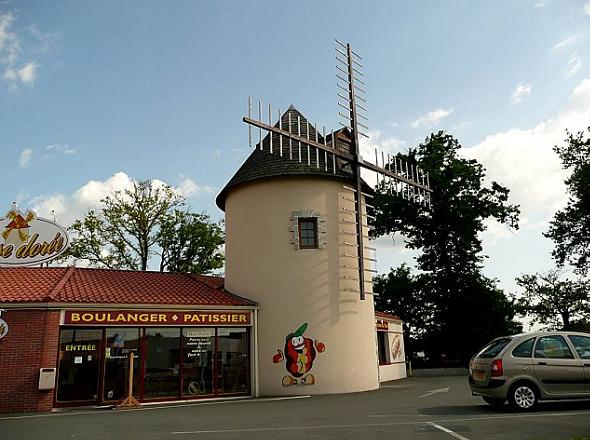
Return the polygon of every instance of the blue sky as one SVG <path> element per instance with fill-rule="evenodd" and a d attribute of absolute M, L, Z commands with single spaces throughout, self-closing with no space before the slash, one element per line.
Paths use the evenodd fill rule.
<path fill-rule="evenodd" d="M 455 135 L 465 148 L 464 155 L 481 160 L 493 178 L 513 189 L 513 202 L 523 205 L 523 227 L 517 232 L 493 225 L 484 235 L 486 271 L 510 291 L 515 275 L 550 268 L 550 244 L 541 235 L 553 213 L 565 203 L 563 176 L 550 147 L 564 139 L 566 126 L 574 131 L 590 126 L 590 1 L 515 0 L 497 1 L 266 2 L 144 1 L 0 1 L 0 158 L 7 180 L 0 191 L 0 201 L 7 209 L 15 199 L 21 208 L 35 207 L 42 215 L 54 208 L 59 221 L 66 224 L 92 206 L 112 188 L 120 188 L 133 179 L 159 179 L 184 190 L 193 209 L 222 219 L 213 198 L 248 155 L 247 128 L 241 121 L 249 95 L 283 109 L 292 103 L 313 121 L 331 128 L 338 128 L 333 38 L 351 42 L 366 66 L 371 143 L 391 152 L 415 145 L 433 131 L 444 129 Z M 381 272 L 412 257 L 400 245 L 381 238 L 378 243 Z"/>

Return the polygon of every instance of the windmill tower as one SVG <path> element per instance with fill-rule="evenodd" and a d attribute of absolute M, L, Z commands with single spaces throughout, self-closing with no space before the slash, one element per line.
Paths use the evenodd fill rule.
<path fill-rule="evenodd" d="M 369 169 L 394 182 L 400 195 L 425 204 L 430 201 L 426 175 L 401 164 L 390 162 L 373 164 L 363 161 L 359 153 L 358 111 L 356 78 L 355 55 L 347 44 L 344 53 L 347 78 L 338 77 L 346 84 L 340 87 L 348 92 L 343 106 L 349 110 L 344 128 L 326 134 L 292 106 L 274 120 L 269 106 L 268 123 L 262 121 L 262 105 L 258 104 L 258 119 L 253 119 L 251 102 L 245 120 L 249 125 L 252 144 L 252 127 L 258 130 L 258 141 L 252 153 L 216 198 L 217 205 L 226 213 L 226 289 L 246 296 L 260 303 L 257 321 L 258 337 L 258 375 L 256 379 L 261 395 L 285 395 L 339 393 L 372 390 L 379 386 L 374 308 L 370 281 L 375 260 L 368 242 L 367 207 L 372 190 L 360 177 L 361 168 Z"/>

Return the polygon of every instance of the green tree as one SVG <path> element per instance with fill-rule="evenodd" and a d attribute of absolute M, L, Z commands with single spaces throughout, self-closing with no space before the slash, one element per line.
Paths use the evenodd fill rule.
<path fill-rule="evenodd" d="M 465 366 L 469 360 L 485 343 L 498 336 L 522 332 L 522 326 L 514 320 L 516 313 L 513 303 L 508 299 L 502 290 L 498 288 L 495 281 L 479 274 L 472 277 L 465 277 L 455 283 L 450 294 L 445 297 L 439 297 L 435 299 L 436 309 L 436 324 L 425 339 L 425 351 L 429 353 L 433 360 L 439 359 L 452 365 L 458 365 Z M 436 285 L 427 280 L 425 287 L 436 293 Z M 423 278 L 429 278 L 428 274 L 424 274 Z"/>
<path fill-rule="evenodd" d="M 70 258 L 87 260 L 91 266 L 118 269 L 147 270 L 150 259 L 155 256 L 160 256 L 160 270 L 204 273 L 223 265 L 223 258 L 218 249 L 223 243 L 223 234 L 218 225 L 210 224 L 207 215 L 190 213 L 184 210 L 185 198 L 170 187 L 147 180 L 134 183 L 132 188 L 121 191 L 117 191 L 101 200 L 103 207 L 99 210 L 91 210 L 81 219 L 76 220 L 69 228 L 74 237 L 64 259 Z"/>
<path fill-rule="evenodd" d="M 413 359 L 420 346 L 420 339 L 432 317 L 432 308 L 431 299 L 427 297 L 425 290 L 421 287 L 421 279 L 411 273 L 410 269 L 405 263 L 387 273 L 374 278 L 375 306 L 376 310 L 393 314 L 399 317 L 403 322 L 406 355 Z"/>
<path fill-rule="evenodd" d="M 516 300 L 516 310 L 520 315 L 532 318 L 532 322 L 544 325 L 549 329 L 558 330 L 556 329 L 571 330 L 577 329 L 584 325 L 584 321 L 588 320 L 590 311 L 590 283 L 580 279 L 574 281 L 567 279 L 561 279 L 559 271 L 554 270 L 543 274 L 525 275 L 516 279 L 518 285 L 523 288 L 523 293 Z"/>
<path fill-rule="evenodd" d="M 387 181 L 381 183 L 377 188 L 375 200 L 375 218 L 372 222 L 372 236 L 394 233 L 405 235 L 408 248 L 422 251 L 417 258 L 417 267 L 422 273 L 423 287 L 432 297 L 433 321 L 427 331 L 425 341 L 431 357 L 463 362 L 471 356 L 473 350 L 494 336 L 514 330 L 512 305 L 491 279 L 485 278 L 481 273 L 483 257 L 481 240 L 478 234 L 485 230 L 484 220 L 492 219 L 518 229 L 519 207 L 508 203 L 509 190 L 495 182 L 488 187 L 484 187 L 485 169 L 476 161 L 462 158 L 457 154 L 461 146 L 451 135 L 441 132 L 429 136 L 418 148 L 398 157 L 428 172 L 432 189 L 431 208 L 422 206 L 395 195 L 395 188 Z M 468 344 L 463 343 L 467 332 L 474 339 Z"/>
<path fill-rule="evenodd" d="M 221 268 L 224 263 L 224 256 L 220 249 L 224 243 L 224 233 L 220 225 L 210 222 L 209 216 L 205 214 L 197 214 L 175 209 L 171 215 L 167 216 L 161 224 L 158 241 L 161 251 L 160 271 L 166 270 L 174 272 L 207 273 L 215 269 Z"/>
<path fill-rule="evenodd" d="M 584 131 L 574 134 L 567 131 L 566 145 L 553 147 L 555 152 L 559 155 L 565 169 L 571 171 L 570 176 L 565 181 L 569 195 L 566 207 L 556 213 L 550 225 L 549 231 L 545 235 L 556 243 L 552 255 L 560 266 L 567 262 L 574 266 L 580 274 L 585 275 L 590 268 L 590 137 L 584 138 Z"/>

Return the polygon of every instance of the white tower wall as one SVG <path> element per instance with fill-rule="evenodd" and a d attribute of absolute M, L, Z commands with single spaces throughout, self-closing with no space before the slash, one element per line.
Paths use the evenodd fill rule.
<path fill-rule="evenodd" d="M 259 302 L 258 333 L 259 390 L 261 395 L 284 395 L 341 393 L 371 390 L 379 387 L 374 309 L 370 283 L 367 283 L 367 295 L 364 301 L 359 299 L 356 263 L 356 258 L 343 254 L 356 255 L 355 236 L 343 234 L 343 231 L 355 232 L 354 219 L 354 211 L 353 193 L 344 188 L 342 181 L 309 176 L 275 178 L 246 183 L 230 189 L 225 201 L 226 221 L 226 289 Z M 313 374 L 314 385 L 304 385 L 298 377 L 297 384 L 283 386 L 285 377 L 292 377 L 286 369 L 286 361 L 272 362 L 279 350 L 285 356 L 285 338 L 304 324 L 308 324 L 303 336 L 324 344 L 325 350 L 321 352 L 316 348 L 316 356 L 309 374 Z M 320 249 L 298 249 L 293 242 L 294 214 L 303 216 L 312 212 L 319 215 Z M 366 272 L 366 279 L 371 280 L 371 273 Z"/>

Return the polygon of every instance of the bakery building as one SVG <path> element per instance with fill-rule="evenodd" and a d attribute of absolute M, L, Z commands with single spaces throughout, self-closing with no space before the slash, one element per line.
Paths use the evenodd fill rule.
<path fill-rule="evenodd" d="M 48 268 L 0 267 L 0 308 L 5 310 L 0 319 L 9 327 L 0 344 L 0 412 L 45 410 L 74 405 L 113 405 L 125 398 L 129 361 L 133 358 L 133 396 L 141 402 L 246 396 L 285 396 L 357 392 L 377 389 L 382 381 L 406 377 L 400 321 L 395 316 L 375 314 L 371 282 L 376 257 L 368 239 L 367 208 L 372 189 L 364 184 L 361 197 L 362 233 L 367 239 L 364 266 L 360 266 L 355 236 L 355 197 L 350 169 L 335 158 L 297 142 L 282 142 L 277 134 L 264 137 L 216 198 L 217 205 L 225 214 L 225 278 L 183 274 L 64 267 Z M 296 108 L 290 107 L 276 124 L 344 152 L 350 148 L 350 132 L 345 128 L 323 138 Z M 366 296 L 359 295 L 359 272 L 364 270 Z M 12 238 L 26 246 L 31 234 Z"/>
<path fill-rule="evenodd" d="M 64 267 L 60 268 L 0 268 L 0 291 L 2 295 L 3 320 L 8 323 L 9 331 L 0 341 L 0 412 L 19 411 L 39 411 L 77 405 L 115 405 L 126 396 L 129 361 L 131 353 L 134 358 L 133 380 L 134 396 L 141 402 L 190 399 L 195 398 L 252 395 L 253 348 L 253 330 L 258 304 L 225 291 L 222 278 L 195 275 Z"/>

